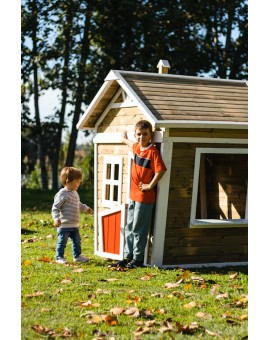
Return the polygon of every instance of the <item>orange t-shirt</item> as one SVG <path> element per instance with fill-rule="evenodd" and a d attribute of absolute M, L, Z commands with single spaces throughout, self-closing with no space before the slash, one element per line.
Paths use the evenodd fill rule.
<path fill-rule="evenodd" d="M 151 190 L 143 192 L 139 189 L 139 183 L 149 184 L 152 180 L 155 174 L 163 170 L 167 170 L 165 165 L 160 155 L 159 150 L 155 146 L 151 144 L 146 150 L 140 152 L 140 146 L 137 142 L 133 146 L 134 161 L 133 162 L 131 172 L 131 179 L 130 198 L 135 201 L 145 203 L 155 203 L 156 199 L 156 187 Z"/>

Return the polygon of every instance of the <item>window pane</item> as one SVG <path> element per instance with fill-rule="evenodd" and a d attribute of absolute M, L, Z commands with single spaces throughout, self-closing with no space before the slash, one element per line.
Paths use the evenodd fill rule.
<path fill-rule="evenodd" d="M 118 201 L 118 186 L 114 185 L 113 188 L 113 201 Z"/>
<path fill-rule="evenodd" d="M 105 198 L 106 200 L 110 200 L 110 185 L 106 184 L 105 191 Z"/>
<path fill-rule="evenodd" d="M 247 189 L 248 175 L 248 156 L 245 154 L 202 154 L 201 157 L 199 182 L 197 204 L 196 219 L 245 219 L 245 214 Z"/>
<path fill-rule="evenodd" d="M 107 164 L 106 171 L 106 179 L 110 179 L 111 177 L 111 164 Z"/>
<path fill-rule="evenodd" d="M 119 178 L 119 164 L 115 164 L 114 175 L 114 180 L 118 180 Z"/>

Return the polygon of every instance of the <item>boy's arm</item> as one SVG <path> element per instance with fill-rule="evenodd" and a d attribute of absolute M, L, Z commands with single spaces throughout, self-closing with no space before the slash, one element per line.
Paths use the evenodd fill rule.
<path fill-rule="evenodd" d="M 127 135 L 127 131 L 124 131 L 122 134 L 122 142 L 126 144 L 127 145 L 132 148 L 135 143 L 134 141 L 129 140 Z"/>
<path fill-rule="evenodd" d="M 167 170 L 161 170 L 160 172 L 156 173 L 155 174 L 152 180 L 149 184 L 145 184 L 141 182 L 139 183 L 139 187 L 141 191 L 148 191 L 154 188 L 155 186 L 160 180 L 163 176 L 166 171 Z"/>

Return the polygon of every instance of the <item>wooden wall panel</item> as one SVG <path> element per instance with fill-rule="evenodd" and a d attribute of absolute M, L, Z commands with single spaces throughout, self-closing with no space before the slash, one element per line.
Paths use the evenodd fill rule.
<path fill-rule="evenodd" d="M 189 228 L 193 185 L 193 179 L 196 147 L 216 147 L 228 148 L 227 144 L 214 145 L 209 143 L 204 144 L 180 143 L 174 143 L 172 161 L 167 219 L 164 250 L 163 265 L 175 265 L 181 263 L 191 264 L 197 263 L 236 262 L 247 261 L 247 245 L 248 235 L 247 228 L 217 228 L 193 229 Z M 229 147 L 242 148 L 246 146 L 233 144 Z"/>

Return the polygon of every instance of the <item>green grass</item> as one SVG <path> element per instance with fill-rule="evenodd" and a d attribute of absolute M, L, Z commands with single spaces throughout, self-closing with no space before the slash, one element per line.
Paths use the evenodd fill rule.
<path fill-rule="evenodd" d="M 155 268 L 143 268 L 121 272 L 108 269 L 109 260 L 98 257 L 93 254 L 93 217 L 81 213 L 81 230 L 83 255 L 90 257 L 92 262 L 85 264 L 72 264 L 71 243 L 67 245 L 65 256 L 70 261 L 69 265 L 60 265 L 55 263 L 56 232 L 52 225 L 50 210 L 54 192 L 39 192 L 27 190 L 22 192 L 22 217 L 21 276 L 22 280 L 21 339 L 31 339 L 63 337 L 74 339 L 149 339 L 247 339 L 247 290 L 248 282 L 247 267 L 211 268 L 196 269 L 187 271 L 183 267 L 168 270 Z M 80 192 L 81 200 L 92 207 L 92 194 L 88 192 Z M 109 311 L 116 307 L 123 307 L 123 312 L 117 316 Z M 136 306 L 139 316 L 126 315 Z M 181 281 L 177 287 L 166 288 L 167 284 Z M 89 305 L 84 307 L 80 305 L 88 301 Z M 139 332 L 137 336 L 133 333 L 137 330 Z M 140 330 L 146 332 L 140 336 Z M 191 301 L 191 308 L 186 308 Z"/>

